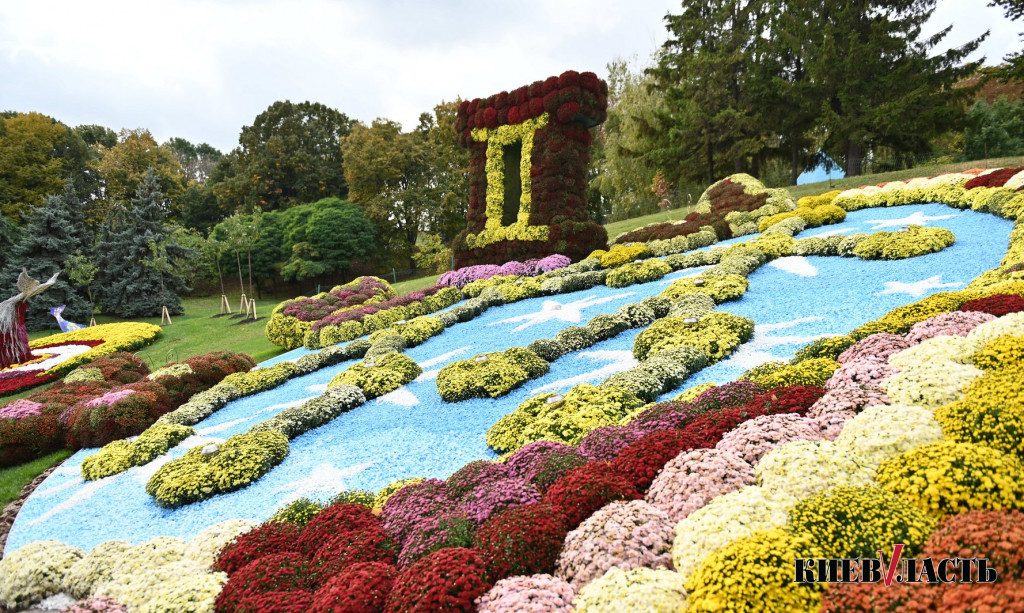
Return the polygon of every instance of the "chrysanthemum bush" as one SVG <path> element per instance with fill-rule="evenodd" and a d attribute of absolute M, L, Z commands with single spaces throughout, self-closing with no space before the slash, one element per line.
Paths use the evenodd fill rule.
<path fill-rule="evenodd" d="M 1024 311 L 1024 296 L 1020 296 L 1011 294 L 995 294 L 988 297 L 967 301 L 958 308 L 962 311 L 987 313 L 996 316 L 1001 316 L 1010 313 Z"/>
<path fill-rule="evenodd" d="M 393 540 L 382 528 L 373 527 L 357 531 L 339 534 L 320 547 L 312 558 L 310 568 L 310 579 L 316 585 L 322 585 L 324 581 L 353 564 L 365 562 L 383 562 L 395 565 L 397 547 Z"/>
<path fill-rule="evenodd" d="M 710 553 L 740 538 L 752 535 L 755 531 L 786 526 L 791 501 L 778 497 L 758 486 L 748 486 L 739 490 L 714 498 L 710 503 L 695 511 L 676 524 L 672 552 L 674 569 L 686 579 Z"/>
<path fill-rule="evenodd" d="M 940 441 L 917 447 L 885 462 L 878 469 L 877 480 L 882 487 L 906 498 L 919 508 L 936 517 L 980 509 L 1024 509 L 1024 465 L 1014 457 L 982 445 L 949 441 Z"/>
<path fill-rule="evenodd" d="M 822 552 L 811 536 L 790 533 L 779 529 L 769 529 L 737 540 L 708 556 L 696 571 L 688 576 L 685 585 L 688 595 L 688 610 L 692 612 L 713 611 L 734 611 L 738 612 L 754 610 L 816 612 L 821 602 L 822 585 L 818 584 L 797 585 L 792 583 L 793 559 L 822 557 Z"/>
<path fill-rule="evenodd" d="M 62 613 L 128 613 L 127 607 L 113 599 L 109 598 L 89 598 L 83 599 L 64 609 Z"/>
<path fill-rule="evenodd" d="M 328 579 L 316 592 L 308 612 L 316 613 L 383 613 L 387 600 L 399 571 L 394 566 L 380 562 L 356 563 Z"/>
<path fill-rule="evenodd" d="M 71 565 L 63 576 L 62 583 L 63 590 L 76 598 L 84 598 L 90 595 L 96 585 L 110 580 L 119 564 L 133 547 L 128 542 L 119 540 L 112 540 L 99 544 Z"/>
<path fill-rule="evenodd" d="M 318 513 L 302 528 L 297 540 L 298 549 L 309 555 L 314 555 L 317 550 L 335 537 L 355 533 L 369 529 L 382 527 L 380 519 L 365 506 L 348 503 L 338 503 L 329 506 Z"/>
<path fill-rule="evenodd" d="M 963 388 L 984 373 L 973 365 L 960 364 L 950 361 L 938 361 L 920 364 L 902 370 L 882 383 L 888 397 L 894 402 L 902 404 L 922 406 L 933 409 L 953 401 L 961 397 Z"/>
<path fill-rule="evenodd" d="M 682 453 L 667 463 L 652 483 L 646 495 L 646 501 L 667 514 L 675 522 L 681 521 L 714 499 L 754 483 L 755 478 L 752 466 L 736 454 L 720 449 L 697 449 Z"/>
<path fill-rule="evenodd" d="M 309 572 L 309 560 L 304 555 L 296 553 L 281 553 L 263 557 L 247 565 L 232 575 L 216 598 L 216 608 L 218 612 L 232 613 L 238 609 L 240 600 L 257 595 L 272 592 L 298 590 L 308 591 L 313 585 Z"/>
<path fill-rule="evenodd" d="M 611 461 L 627 446 L 639 438 L 636 432 L 624 426 L 603 426 L 593 430 L 581 440 L 578 446 L 579 452 L 590 460 L 597 461 Z"/>
<path fill-rule="evenodd" d="M 476 601 L 478 613 L 572 613 L 575 592 L 569 584 L 562 580 L 549 574 L 537 574 L 526 576 L 514 576 L 497 581 L 491 589 Z"/>
<path fill-rule="evenodd" d="M 637 568 L 628 570 L 613 569 L 581 590 L 575 599 L 575 612 L 580 613 L 629 613 L 635 611 L 647 611 L 653 613 L 672 613 L 686 609 L 687 595 L 680 577 L 676 573 L 666 570 L 657 570 L 646 568 Z"/>
<path fill-rule="evenodd" d="M 720 441 L 716 444 L 716 448 L 736 455 L 752 466 L 757 464 L 763 456 L 780 444 L 800 440 L 818 440 L 824 437 L 822 426 L 817 420 L 794 414 L 779 414 L 775 415 L 764 415 L 742 423 L 724 435 Z"/>
<path fill-rule="evenodd" d="M 424 613 L 440 611 L 474 611 L 476 599 L 486 593 L 492 586 L 481 551 L 468 548 L 445 548 L 430 554 L 403 571 L 396 579 L 385 609 L 390 613 L 408 612 L 413 613 Z"/>
<path fill-rule="evenodd" d="M 846 423 L 842 432 L 835 441 L 837 449 L 845 452 L 856 458 L 858 462 L 872 469 L 876 469 L 884 461 L 922 445 L 942 440 L 943 436 L 942 429 L 931 411 L 920 407 L 897 405 L 878 405 L 867 409 Z"/>
<path fill-rule="evenodd" d="M 874 470 L 863 459 L 849 452 L 830 441 L 796 441 L 779 446 L 764 456 L 755 469 L 757 483 L 781 496 L 787 496 L 794 500 L 799 500 L 841 485 L 867 485 L 872 482 Z"/>
<path fill-rule="evenodd" d="M 897 353 L 911 346 L 905 335 L 885 332 L 872 334 L 858 341 L 839 355 L 837 359 L 840 363 L 845 364 L 858 360 L 867 359 L 887 360 L 890 355 Z"/>
<path fill-rule="evenodd" d="M 0 560 L 0 604 L 13 609 L 25 608 L 61 591 L 63 578 L 66 573 L 84 554 L 82 550 L 54 540 L 46 540 L 33 543 L 12 552 Z"/>
<path fill-rule="evenodd" d="M 937 409 L 934 415 L 943 431 L 951 440 L 966 443 L 976 443 L 993 448 L 1024 461 L 1024 378 L 1020 375 L 1024 362 L 1011 359 L 1004 351 L 994 354 L 1008 359 L 1004 361 L 996 359 L 1002 365 L 999 369 L 988 372 L 965 388 L 964 398 Z"/>
<path fill-rule="evenodd" d="M 300 546 L 298 540 L 301 533 L 300 528 L 294 524 L 271 522 L 259 526 L 237 537 L 231 542 L 221 549 L 213 566 L 215 570 L 233 574 L 254 560 L 270 555 L 282 553 L 293 553 L 298 551 Z"/>
<path fill-rule="evenodd" d="M 798 502 L 790 512 L 789 528 L 796 532 L 809 534 L 829 558 L 875 558 L 879 550 L 885 551 L 887 556 L 891 555 L 893 543 L 903 543 L 906 547 L 903 554 L 906 558 L 916 556 L 935 527 L 935 520 L 900 496 L 875 486 L 839 487 Z"/>
<path fill-rule="evenodd" d="M 627 478 L 612 470 L 608 464 L 595 462 L 578 467 L 567 473 L 545 492 L 542 501 L 556 507 L 565 515 L 568 527 L 574 528 L 596 511 L 610 502 L 621 500 L 633 500 L 642 498 L 641 494 Z"/>
<path fill-rule="evenodd" d="M 685 432 L 676 430 L 665 430 L 650 434 L 632 443 L 621 451 L 619 455 L 610 462 L 612 469 L 626 477 L 642 492 L 646 491 L 658 473 L 666 463 L 684 451 L 693 448 L 695 445 L 690 435 Z"/>
<path fill-rule="evenodd" d="M 469 519 L 478 525 L 483 523 L 496 512 L 506 508 L 540 501 L 541 495 L 538 489 L 522 478 L 511 477 L 493 481 L 479 485 L 466 495 L 462 505 Z"/>
<path fill-rule="evenodd" d="M 504 510 L 497 513 L 481 526 L 474 538 L 475 547 L 481 551 L 491 579 L 498 579 L 511 576 L 554 572 L 556 560 L 568 531 L 564 514 L 559 508 L 546 503 L 533 503 Z"/>
<path fill-rule="evenodd" d="M 938 314 L 924 321 L 914 324 L 905 336 L 906 340 L 912 344 L 922 342 L 933 337 L 953 335 L 964 337 L 977 326 L 995 319 L 994 315 L 982 311 L 961 310 Z"/>
<path fill-rule="evenodd" d="M 473 537 L 476 527 L 474 520 L 461 508 L 446 508 L 422 518 L 410 528 L 399 553 L 397 563 L 400 568 L 406 567 L 433 551 L 448 547 L 468 547 L 472 545 Z M 534 498 L 539 499 L 539 494 Z"/>
<path fill-rule="evenodd" d="M 599 577 L 612 568 L 626 569 L 637 568 L 671 568 L 671 550 L 673 538 L 673 524 L 668 515 L 642 500 L 626 502 L 614 502 L 600 509 L 567 536 L 556 566 L 556 576 L 565 579 L 577 590 Z"/>
<path fill-rule="evenodd" d="M 393 494 L 383 506 L 379 516 L 383 526 L 397 541 L 402 542 L 414 524 L 422 518 L 440 511 L 452 505 L 452 501 L 448 492 L 445 482 L 437 479 L 430 479 L 405 486 Z"/>
<path fill-rule="evenodd" d="M 486 460 L 477 460 L 467 464 L 448 477 L 445 482 L 450 497 L 455 500 L 460 500 L 478 486 L 509 477 L 509 470 L 508 465 Z"/>

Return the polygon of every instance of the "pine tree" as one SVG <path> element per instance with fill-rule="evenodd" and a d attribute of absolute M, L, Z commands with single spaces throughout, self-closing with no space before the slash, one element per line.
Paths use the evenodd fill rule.
<path fill-rule="evenodd" d="M 28 330 L 39 330 L 58 327 L 57 321 L 47 310 L 53 307 L 66 305 L 63 317 L 69 321 L 87 323 L 91 316 L 88 301 L 81 291 L 70 284 L 63 264 L 70 254 L 90 252 L 91 242 L 83 220 L 81 204 L 72 184 L 68 183 L 61 194 L 48 196 L 45 204 L 32 209 L 20 240 L 0 275 L 0 292 L 10 295 L 14 292 L 17 278 L 23 267 L 35 280 L 44 281 L 58 271 L 62 273 L 55 285 L 30 300 L 26 314 L 26 326 Z"/>
<path fill-rule="evenodd" d="M 0 215 L 0 271 L 2 271 L 7 264 L 8 260 L 13 253 L 20 237 L 20 231 L 14 223 L 5 216 Z"/>
<path fill-rule="evenodd" d="M 172 315 L 183 313 L 179 294 L 190 290 L 181 276 L 173 272 L 163 273 L 145 264 L 153 258 L 151 244 L 164 245 L 167 255 L 172 261 L 196 257 L 195 252 L 180 245 L 171 239 L 171 231 L 162 223 L 169 205 L 159 188 L 155 173 L 147 172 L 128 209 L 120 205 L 102 226 L 97 258 L 100 270 L 96 284 L 102 311 L 122 318 L 159 317 L 164 303 Z"/>

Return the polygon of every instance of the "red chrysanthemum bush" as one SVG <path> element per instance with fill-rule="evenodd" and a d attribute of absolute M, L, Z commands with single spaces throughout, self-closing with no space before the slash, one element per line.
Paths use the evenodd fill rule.
<path fill-rule="evenodd" d="M 489 590 L 492 584 L 486 570 L 484 559 L 479 550 L 466 548 L 446 548 L 434 552 L 414 563 L 399 575 L 388 598 L 386 609 L 389 613 L 427 613 L 453 611 L 471 612 L 475 610 L 475 600 Z"/>
<path fill-rule="evenodd" d="M 314 556 L 318 549 L 337 537 L 372 529 L 382 528 L 379 518 L 373 514 L 371 510 L 362 505 L 346 503 L 332 505 L 322 510 L 313 517 L 302 530 L 298 540 L 299 544 L 298 549 L 310 556 Z"/>
<path fill-rule="evenodd" d="M 732 408 L 706 413 L 696 417 L 687 425 L 681 429 L 685 433 L 691 437 L 694 448 L 712 448 L 720 441 L 724 434 L 730 431 L 738 425 L 746 421 L 764 415 L 763 408 L 756 405 L 752 408 Z"/>
<path fill-rule="evenodd" d="M 300 528 L 294 524 L 270 522 L 262 525 L 237 537 L 221 550 L 213 566 L 214 570 L 226 572 L 231 575 L 255 560 L 269 555 L 298 552 L 299 544 Z"/>
<path fill-rule="evenodd" d="M 1001 187 L 1011 178 L 1023 170 L 1024 168 L 1016 167 L 1002 168 L 986 174 L 977 176 L 971 179 L 965 183 L 964 189 L 968 190 L 980 187 L 987 187 L 992 188 L 997 187 Z"/>
<path fill-rule="evenodd" d="M 315 594 L 311 606 L 307 609 L 311 613 L 382 613 L 399 572 L 393 565 L 381 562 L 368 562 L 355 564 L 328 579 Z"/>
<path fill-rule="evenodd" d="M 826 390 L 819 386 L 791 386 L 787 387 L 776 388 L 753 397 L 744 404 L 745 408 L 757 413 L 769 415 L 791 413 L 802 415 L 806 415 L 811 406 L 825 394 Z"/>
<path fill-rule="evenodd" d="M 177 407 L 186 402 L 195 394 L 214 386 L 230 374 L 249 371 L 255 366 L 255 362 L 248 354 L 226 351 L 218 351 L 190 358 L 183 363 L 188 365 L 192 372 L 173 375 L 163 374 L 153 378 L 165 388 L 170 396 L 173 406 Z"/>
<path fill-rule="evenodd" d="M 287 591 L 274 591 L 266 593 L 250 594 L 239 600 L 234 613 L 304 613 L 310 610 L 314 597 L 312 593 L 306 590 L 298 589 Z"/>
<path fill-rule="evenodd" d="M 666 430 L 653 433 L 629 445 L 610 463 L 613 470 L 628 478 L 639 491 L 644 492 L 651 484 L 658 472 L 671 460 L 682 452 L 694 448 L 694 442 L 691 436 L 680 430 Z"/>
<path fill-rule="evenodd" d="M 137 382 L 150 374 L 150 369 L 147 363 L 141 358 L 129 352 L 115 352 L 98 358 L 86 364 L 81 368 L 99 369 L 104 380 L 118 382 L 124 384 Z"/>
<path fill-rule="evenodd" d="M 963 304 L 959 307 L 959 311 L 975 311 L 984 312 L 999 317 L 1010 313 L 1024 311 L 1024 297 L 1011 294 L 996 294 L 990 296 L 968 301 Z"/>
<path fill-rule="evenodd" d="M 380 562 L 392 565 L 396 563 L 398 547 L 385 530 L 378 526 L 356 531 L 352 531 L 338 535 L 319 548 L 312 559 L 311 574 L 316 585 L 322 585 L 333 576 L 358 563 Z"/>
<path fill-rule="evenodd" d="M 166 389 L 159 383 L 151 381 L 139 381 L 111 391 L 132 392 L 128 395 L 109 403 L 103 402 L 96 403 L 96 399 L 81 400 L 65 411 L 67 446 L 72 449 L 101 447 L 113 441 L 140 434 L 161 416 L 173 409 L 173 403 Z"/>
<path fill-rule="evenodd" d="M 538 461 L 529 481 L 543 494 L 555 483 L 571 470 L 587 464 L 588 460 L 574 449 L 554 451 Z"/>
<path fill-rule="evenodd" d="M 893 584 L 887 588 L 881 583 L 830 584 L 826 588 L 820 613 L 865 613 L 888 612 L 913 613 L 1024 613 L 1024 581 L 999 582 L 992 584 L 976 583 L 972 584 L 954 583 L 938 585 L 921 583 L 913 584 Z"/>
<path fill-rule="evenodd" d="M 949 516 L 942 521 L 925 545 L 923 556 L 938 559 L 950 557 L 987 558 L 990 566 L 998 571 L 1000 581 L 1024 580 L 1024 511 L 989 511 L 985 510 Z"/>
<path fill-rule="evenodd" d="M 553 573 L 557 559 L 568 530 L 564 514 L 556 507 L 541 502 L 529 504 L 501 511 L 487 520 L 475 534 L 474 543 L 484 557 L 491 579 L 495 581 L 511 576 Z"/>
<path fill-rule="evenodd" d="M 309 591 L 312 586 L 309 574 L 309 559 L 300 553 L 281 553 L 265 556 L 245 566 L 230 576 L 228 581 L 216 599 L 215 606 L 218 613 L 231 613 L 237 611 L 240 603 L 244 600 L 263 594 L 300 590 Z"/>
<path fill-rule="evenodd" d="M 559 508 L 566 517 L 568 529 L 573 529 L 598 509 L 610 502 L 618 500 L 632 500 L 643 498 L 641 494 L 630 480 L 613 470 L 609 464 L 595 462 L 574 469 L 562 477 L 544 494 L 542 501 Z"/>

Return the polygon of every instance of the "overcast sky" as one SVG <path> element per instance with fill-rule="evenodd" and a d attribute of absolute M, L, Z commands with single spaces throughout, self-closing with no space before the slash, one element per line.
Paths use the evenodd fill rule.
<path fill-rule="evenodd" d="M 175 136 L 212 144 L 225 152 L 235 147 L 240 129 L 276 100 L 319 101 L 364 122 L 383 116 L 413 127 L 419 114 L 445 99 L 482 97 L 571 69 L 606 75 L 606 63 L 617 57 L 648 57 L 666 38 L 662 16 L 680 10 L 681 0 L 523 0 L 495 2 L 488 0 L 262 0 L 0 1 L 0 110 L 38 111 L 70 125 L 101 124 L 115 129 L 145 127 L 161 142 Z M 992 64 L 1019 46 L 1017 34 L 1024 24 L 1005 21 L 1000 10 L 986 6 L 988 0 L 939 0 L 931 31 L 954 23 L 947 44 L 959 44 L 991 29 L 992 33 L 979 52 Z"/>

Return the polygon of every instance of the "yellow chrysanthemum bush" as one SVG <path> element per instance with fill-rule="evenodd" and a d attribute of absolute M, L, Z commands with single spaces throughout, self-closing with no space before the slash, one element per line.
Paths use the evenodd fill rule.
<path fill-rule="evenodd" d="M 982 444 L 1024 460 L 1024 377 L 1021 372 L 1022 362 L 1007 361 L 1004 367 L 988 371 L 965 388 L 963 398 L 935 410 L 935 417 L 948 439 L 958 442 Z M 1002 343 L 1004 339 L 1020 339 L 1016 337 L 1001 337 L 986 347 Z"/>
<path fill-rule="evenodd" d="M 754 328 L 753 320 L 724 312 L 714 312 L 702 317 L 667 316 L 657 321 L 638 335 L 634 342 L 633 351 L 635 357 L 640 360 L 665 352 L 688 346 L 701 350 L 707 355 L 711 364 L 728 356 L 737 348 L 752 337 Z"/>
<path fill-rule="evenodd" d="M 360 388 L 368 399 L 372 399 L 390 392 L 411 381 L 421 374 L 422 370 L 416 362 L 404 354 L 396 352 L 391 352 L 377 356 L 365 358 L 362 362 L 354 364 L 334 377 L 328 384 L 328 388 L 343 385 L 353 385 Z"/>
<path fill-rule="evenodd" d="M 420 477 L 416 478 L 408 478 L 395 481 L 387 485 L 376 494 L 373 500 L 372 507 L 375 509 L 381 509 L 390 497 L 406 486 L 415 484 L 424 481 L 424 478 Z"/>
<path fill-rule="evenodd" d="M 749 281 L 742 275 L 705 275 L 697 278 L 685 278 L 674 282 L 659 295 L 674 299 L 690 294 L 699 293 L 709 295 L 717 304 L 741 298 L 749 286 Z"/>
<path fill-rule="evenodd" d="M 137 322 L 123 322 L 98 325 L 39 338 L 30 342 L 29 346 L 33 349 L 46 345 L 65 343 L 73 343 L 77 341 L 103 341 L 102 343 L 81 354 L 71 357 L 45 372 L 50 375 L 70 372 L 79 366 L 104 355 L 120 351 L 135 351 L 153 343 L 163 331 L 158 325 Z"/>
<path fill-rule="evenodd" d="M 926 227 L 911 225 L 906 230 L 891 232 L 876 232 L 859 242 L 853 253 L 862 259 L 870 260 L 877 259 L 894 260 L 919 256 L 940 251 L 952 245 L 955 241 L 955 237 L 952 232 L 944 228 Z"/>
<path fill-rule="evenodd" d="M 642 243 L 634 243 L 626 245 L 618 244 L 614 245 L 608 250 L 596 250 L 589 255 L 588 258 L 599 258 L 602 268 L 614 268 L 639 259 L 645 259 L 651 255 L 647 246 Z"/>
<path fill-rule="evenodd" d="M 573 604 L 575 613 L 630 613 L 641 611 L 648 613 L 675 613 L 685 610 L 687 598 L 682 579 L 677 573 L 667 570 L 658 570 L 646 568 L 638 568 L 627 570 L 613 568 L 596 580 L 583 587 L 577 595 Z"/>
<path fill-rule="evenodd" d="M 983 445 L 945 440 L 918 447 L 883 463 L 875 476 L 880 486 L 903 497 L 930 515 L 938 517 L 980 509 L 1019 509 L 1024 507 L 1024 465 L 1014 457 Z"/>
<path fill-rule="evenodd" d="M 529 349 L 513 347 L 505 351 L 478 355 L 470 359 L 456 361 L 442 368 L 436 378 L 436 385 L 441 398 L 447 402 L 456 402 L 475 397 L 485 397 L 496 398 L 502 396 L 519 387 L 525 382 L 546 374 L 549 370 L 549 363 Z"/>
<path fill-rule="evenodd" d="M 987 371 L 997 371 L 1009 367 L 1014 367 L 1018 369 L 1024 368 L 1024 337 L 1006 334 L 989 342 L 971 356 L 971 360 L 975 366 Z"/>
<path fill-rule="evenodd" d="M 786 363 L 782 362 L 769 362 L 749 370 L 742 375 L 739 379 L 752 381 L 767 389 L 800 385 L 821 386 L 828 380 L 840 365 L 836 360 L 823 357 L 807 359 L 797 362 Z"/>
<path fill-rule="evenodd" d="M 779 529 L 769 529 L 738 540 L 709 555 L 697 571 L 687 578 L 685 585 L 690 613 L 711 612 L 725 613 L 729 612 L 766 611 L 808 612 L 817 611 L 821 603 L 823 586 L 819 584 L 793 584 L 793 559 L 822 557 L 823 553 L 812 537 L 804 534 L 796 534 Z"/>
<path fill-rule="evenodd" d="M 176 507 L 208 498 L 216 494 L 233 491 L 247 486 L 282 461 L 288 454 L 288 437 L 271 429 L 234 435 L 220 446 L 212 445 L 190 449 L 183 457 L 165 464 L 150 479 L 145 489 L 161 506 Z"/>
<path fill-rule="evenodd" d="M 576 444 L 588 433 L 597 427 L 618 425 L 621 419 L 644 404 L 642 400 L 625 390 L 613 387 L 597 387 L 581 383 L 564 395 L 556 393 L 543 393 L 521 403 L 514 412 L 501 418 L 487 431 L 486 440 L 490 447 L 502 453 L 516 450 L 529 443 L 540 440 L 549 440 Z"/>
<path fill-rule="evenodd" d="M 651 259 L 638 262 L 628 263 L 608 271 L 605 280 L 605 284 L 610 287 L 625 287 L 636 284 L 652 282 L 662 278 L 673 270 L 670 266 L 661 260 L 657 259 Z"/>
<path fill-rule="evenodd" d="M 439 334 L 445 330 L 445 326 L 437 317 L 421 316 L 406 322 L 400 321 L 385 330 L 379 330 L 368 336 L 371 343 L 375 342 L 381 337 L 387 335 L 398 335 L 404 339 L 407 347 L 414 347 Z"/>
<path fill-rule="evenodd" d="M 124 439 L 113 441 L 102 448 L 96 453 L 85 458 L 81 465 L 82 476 L 84 480 L 96 480 L 122 472 L 132 467 L 146 464 L 195 433 L 194 428 L 176 424 L 157 422 L 132 441 Z"/>
<path fill-rule="evenodd" d="M 846 219 L 846 211 L 840 207 L 832 204 L 833 199 L 840 194 L 839 189 L 816 196 L 806 196 L 797 200 L 797 208 L 793 211 L 784 212 L 760 219 L 757 229 L 762 232 L 768 228 L 782 221 L 795 217 L 799 217 L 805 220 L 807 228 L 840 223 Z"/>
<path fill-rule="evenodd" d="M 32 543 L 7 554 L 0 562 L 0 604 L 15 610 L 23 609 L 61 591 L 63 578 L 66 573 L 84 554 L 82 550 L 54 540 L 47 540 Z"/>
<path fill-rule="evenodd" d="M 807 534 L 824 550 L 825 557 L 842 558 L 877 558 L 877 550 L 883 550 L 891 556 L 893 543 L 906 544 L 905 556 L 913 556 L 920 552 L 925 542 L 935 528 L 936 520 L 898 495 L 876 486 L 839 487 L 798 502 L 789 513 L 789 529 L 794 532 Z"/>

